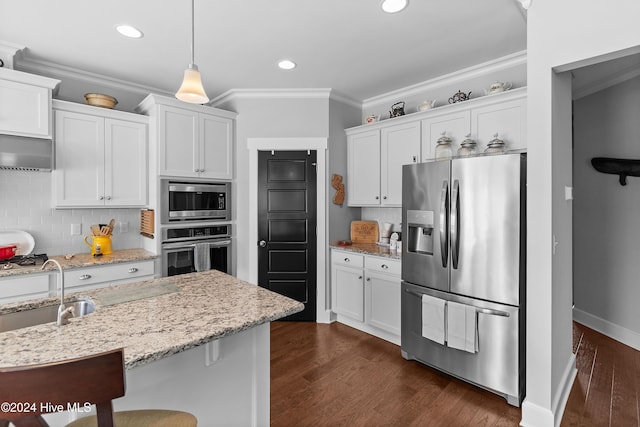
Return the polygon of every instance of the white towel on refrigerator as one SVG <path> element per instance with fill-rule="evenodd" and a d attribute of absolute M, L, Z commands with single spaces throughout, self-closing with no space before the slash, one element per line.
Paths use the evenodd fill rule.
<path fill-rule="evenodd" d="M 445 311 L 446 301 L 438 298 L 423 294 L 422 297 L 422 336 L 433 341 L 443 345 L 445 344 Z"/>
<path fill-rule="evenodd" d="M 469 305 L 448 301 L 447 306 L 447 346 L 453 348 L 473 353 L 477 352 L 477 317 L 475 307 Z"/>

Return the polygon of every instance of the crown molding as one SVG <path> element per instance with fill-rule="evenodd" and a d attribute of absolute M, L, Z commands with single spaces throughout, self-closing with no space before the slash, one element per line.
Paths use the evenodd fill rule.
<path fill-rule="evenodd" d="M 362 107 L 364 109 L 376 104 L 394 102 L 398 99 L 407 98 L 437 88 L 451 86 L 467 81 L 471 79 L 491 74 L 506 69 L 522 65 L 526 65 L 527 55 L 526 51 L 521 51 L 500 58 L 466 68 L 413 85 L 363 100 Z"/>
<path fill-rule="evenodd" d="M 19 66 L 20 70 L 41 75 L 50 76 L 64 81 L 66 79 L 82 81 L 97 85 L 104 85 L 122 90 L 146 95 L 150 93 L 156 93 L 166 95 L 174 95 L 165 90 L 155 87 L 134 83 L 97 73 L 90 72 L 73 68 L 52 62 L 29 58 L 23 56 L 16 62 Z"/>
<path fill-rule="evenodd" d="M 585 84 L 579 87 L 574 88 L 573 93 L 573 100 L 577 100 L 584 97 L 606 89 L 634 78 L 640 76 L 640 68 L 633 66 L 612 73 L 602 78 Z"/>
<path fill-rule="evenodd" d="M 230 101 L 237 99 L 330 99 L 360 108 L 363 106 L 360 102 L 346 96 L 337 93 L 333 90 L 329 88 L 320 88 L 316 89 L 312 88 L 296 89 L 265 89 L 256 88 L 252 89 L 231 89 L 218 96 L 207 104 L 216 107 Z"/>

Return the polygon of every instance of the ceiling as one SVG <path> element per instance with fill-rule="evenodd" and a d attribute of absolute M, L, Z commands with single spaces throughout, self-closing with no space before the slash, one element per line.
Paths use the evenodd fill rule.
<path fill-rule="evenodd" d="M 202 73 L 204 86 L 211 100 L 232 89 L 286 89 L 330 88 L 341 95 L 359 102 L 378 95 L 526 49 L 526 16 L 517 0 L 411 0 L 407 9 L 394 15 L 381 12 L 380 0 L 241 0 L 231 1 L 195 0 L 195 61 Z M 190 34 L 191 16 L 189 0 L 111 0 L 104 2 L 89 0 L 0 0 L 0 41 L 26 46 L 24 64 L 36 65 L 41 75 L 52 69 L 108 78 L 113 83 L 132 84 L 140 92 L 174 93 L 181 83 L 183 71 L 190 62 Z M 127 39 L 116 32 L 114 26 L 121 23 L 133 24 L 145 34 L 142 39 Z M 290 72 L 278 69 L 276 65 L 281 58 L 290 58 L 299 66 Z M 84 91 L 93 91 L 91 79 L 86 79 Z"/>

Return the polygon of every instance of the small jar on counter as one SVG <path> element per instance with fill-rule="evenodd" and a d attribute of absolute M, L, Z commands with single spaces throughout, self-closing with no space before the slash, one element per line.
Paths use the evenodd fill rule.
<path fill-rule="evenodd" d="M 470 134 L 465 135 L 465 140 L 462 141 L 461 146 L 457 151 L 457 155 L 461 157 L 466 157 L 471 156 L 477 154 L 476 143 L 473 139 L 470 138 Z"/>

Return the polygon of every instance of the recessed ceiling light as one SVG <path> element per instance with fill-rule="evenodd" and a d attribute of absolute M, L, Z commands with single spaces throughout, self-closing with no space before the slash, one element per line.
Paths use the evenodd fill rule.
<path fill-rule="evenodd" d="M 400 11 L 406 8 L 408 4 L 408 0 L 383 0 L 381 6 L 383 10 L 388 13 L 395 13 Z"/>
<path fill-rule="evenodd" d="M 134 27 L 129 25 L 123 24 L 122 24 L 115 27 L 118 32 L 122 35 L 131 38 L 141 38 L 143 37 L 143 33 L 141 31 Z"/>
<path fill-rule="evenodd" d="M 290 70 L 295 68 L 297 64 L 294 62 L 290 60 L 282 60 L 278 62 L 278 67 L 284 70 Z"/>

